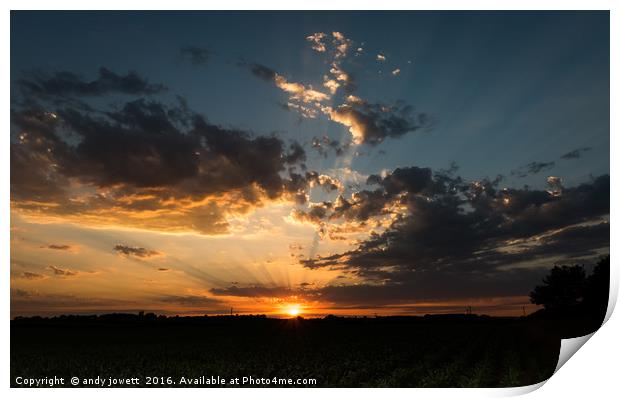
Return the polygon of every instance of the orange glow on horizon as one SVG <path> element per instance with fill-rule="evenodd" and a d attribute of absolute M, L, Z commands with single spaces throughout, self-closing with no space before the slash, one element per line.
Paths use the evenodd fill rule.
<path fill-rule="evenodd" d="M 286 307 L 286 314 L 290 315 L 291 317 L 295 317 L 300 315 L 301 311 L 300 306 L 297 304 L 293 304 Z"/>

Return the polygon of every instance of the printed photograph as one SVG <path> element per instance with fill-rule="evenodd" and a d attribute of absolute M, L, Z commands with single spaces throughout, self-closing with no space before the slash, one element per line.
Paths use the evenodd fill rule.
<path fill-rule="evenodd" d="M 602 325 L 608 307 L 610 278 L 610 12 L 597 11 L 11 11 L 10 22 L 10 385 L 15 388 L 90 387 L 270 387 L 522 387 L 548 380 L 557 368 L 561 340 L 593 333 Z"/>

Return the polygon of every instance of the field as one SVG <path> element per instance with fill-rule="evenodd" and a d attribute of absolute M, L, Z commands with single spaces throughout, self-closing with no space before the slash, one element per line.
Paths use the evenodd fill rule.
<path fill-rule="evenodd" d="M 562 335 L 567 329 L 558 323 L 547 320 L 522 318 L 503 319 L 471 316 L 378 318 L 290 319 L 273 319 L 261 317 L 220 317 L 164 318 L 114 315 L 95 317 L 34 318 L 13 320 L 11 324 L 11 384 L 16 387 L 16 377 L 31 378 L 53 377 L 108 378 L 139 378 L 142 387 L 149 377 L 151 382 L 178 387 L 179 378 L 220 377 L 226 379 L 249 377 L 258 378 L 314 378 L 318 387 L 492 387 L 529 385 L 547 379 L 552 374 L 557 362 Z M 574 330 L 573 335 L 579 335 L 589 331 Z"/>

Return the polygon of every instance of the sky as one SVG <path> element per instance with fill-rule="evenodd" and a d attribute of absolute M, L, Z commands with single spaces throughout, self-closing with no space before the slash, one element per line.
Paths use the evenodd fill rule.
<path fill-rule="evenodd" d="M 470 305 L 477 314 L 518 315 L 536 310 L 527 295 L 553 264 L 591 263 L 609 251 L 609 13 L 594 12 L 167 12 L 11 12 L 11 316 L 136 311 L 177 314 L 261 313 L 275 316 L 406 314 L 461 312 Z"/>

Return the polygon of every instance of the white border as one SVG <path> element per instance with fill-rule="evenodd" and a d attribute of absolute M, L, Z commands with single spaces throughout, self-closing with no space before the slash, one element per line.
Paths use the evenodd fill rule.
<path fill-rule="evenodd" d="M 618 81 L 617 76 L 618 64 L 618 2 L 595 0 L 586 1 L 566 0 L 561 1 L 539 0 L 504 1 L 475 0 L 411 1 L 384 0 L 380 2 L 364 0 L 325 0 L 301 1 L 265 0 L 258 2 L 235 0 L 209 3 L 185 0 L 166 1 L 158 0 L 129 2 L 117 0 L 83 2 L 75 0 L 40 1 L 24 0 L 3 2 L 8 5 L 2 15 L 2 54 L 10 54 L 10 10 L 70 10 L 74 9 L 91 10 L 131 10 L 135 9 L 156 10 L 198 10 L 202 9 L 225 10 L 287 9 L 294 10 L 352 9 L 375 10 L 380 9 L 409 10 L 611 10 L 611 109 L 619 109 L 617 105 Z M 188 396 L 203 396 L 244 395 L 278 397 L 288 397 L 292 395 L 315 398 L 317 394 L 337 395 L 354 395 L 359 398 L 385 394 L 396 397 L 505 396 L 523 394 L 533 390 L 532 396 L 582 397 L 586 394 L 598 396 L 611 396 L 618 391 L 617 378 L 619 322 L 616 316 L 607 322 L 576 355 L 576 359 L 570 361 L 546 383 L 527 387 L 503 389 L 299 389 L 293 391 L 282 389 L 187 389 L 177 390 L 149 389 L 133 391 L 124 390 L 122 394 L 133 394 L 166 397 L 171 393 L 178 393 Z M 9 327 L 10 311 L 9 292 L 10 288 L 9 275 L 10 253 L 9 223 L 10 212 L 8 199 L 10 194 L 9 153 L 8 134 L 0 142 L 0 159 L 2 180 L 0 220 L 3 234 L 0 243 L 3 271 L 0 276 L 3 288 L 2 312 L 0 316 L 4 325 L 0 331 L 0 370 L 4 387 L 9 390 Z M 1 111 L 4 127 L 8 133 L 10 104 L 9 92 L 10 74 L 8 58 L 4 58 L 0 66 L 4 77 L 2 81 L 3 105 Z M 611 155 L 611 204 L 618 203 L 617 182 L 618 162 Z M 77 389 L 44 389 L 46 395 L 62 397 L 81 397 L 84 392 Z M 618 287 L 618 267 L 612 266 L 612 284 L 608 317 L 611 313 L 617 297 Z M 8 393 L 12 396 L 30 396 L 39 391 L 12 388 Z M 88 390 L 88 395 L 99 396 L 117 394 L 113 389 Z M 614 247 L 618 237 L 616 224 L 611 221 L 611 242 Z M 611 131 L 618 132 L 617 116 L 611 112 Z M 612 152 L 617 149 L 617 139 L 610 133 L 610 148 Z M 544 388 L 536 389 L 544 384 Z"/>

